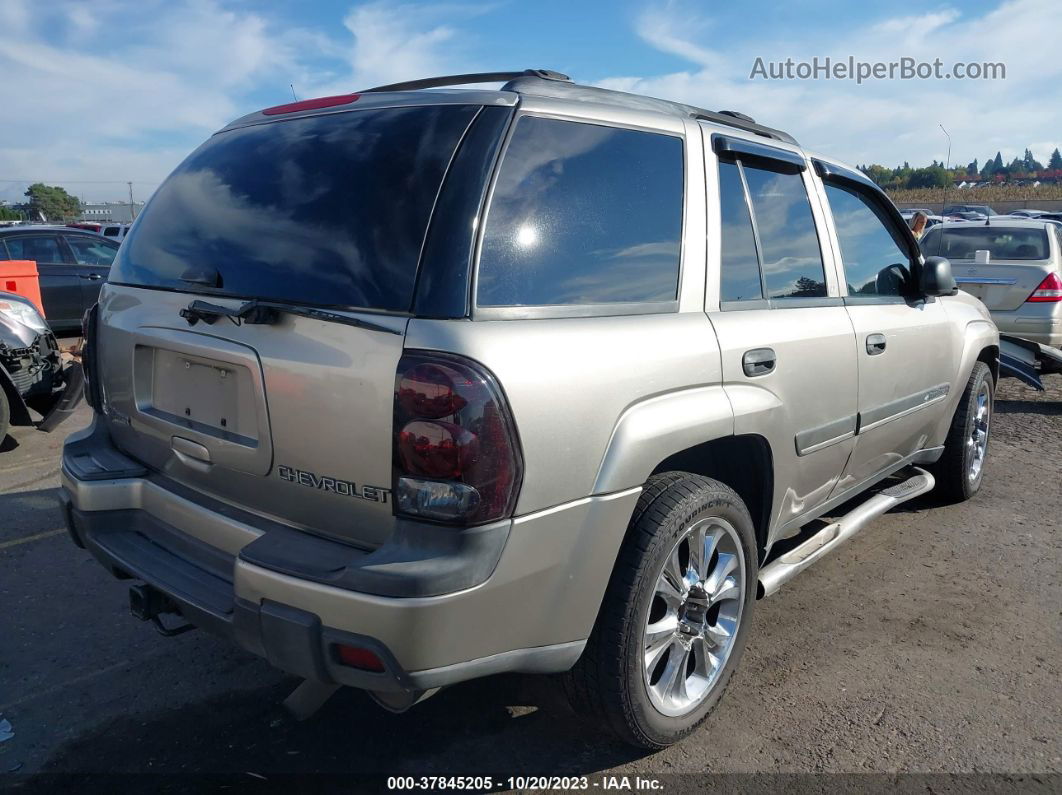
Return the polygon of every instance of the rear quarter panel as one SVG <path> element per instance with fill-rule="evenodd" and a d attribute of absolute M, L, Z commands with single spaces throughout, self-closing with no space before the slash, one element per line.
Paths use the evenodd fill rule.
<path fill-rule="evenodd" d="M 710 324 L 703 312 L 614 317 L 479 321 L 411 320 L 407 330 L 406 347 L 454 352 L 481 362 L 497 376 L 514 414 L 525 463 L 523 482 L 516 513 L 523 514 L 591 495 L 641 485 L 659 462 L 669 454 L 713 437 L 709 434 L 733 432 L 729 403 L 722 392 L 719 350 Z M 605 458 L 615 435 L 623 450 L 606 465 Z"/>

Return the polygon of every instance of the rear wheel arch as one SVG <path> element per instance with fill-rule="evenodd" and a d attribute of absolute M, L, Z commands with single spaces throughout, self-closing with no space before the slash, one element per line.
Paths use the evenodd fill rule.
<path fill-rule="evenodd" d="M 651 478 L 672 472 L 685 472 L 717 480 L 733 489 L 746 505 L 754 524 L 761 562 L 765 552 L 774 494 L 773 453 L 768 440 L 756 434 L 744 434 L 713 439 L 676 452 L 661 461 L 653 470 Z"/>

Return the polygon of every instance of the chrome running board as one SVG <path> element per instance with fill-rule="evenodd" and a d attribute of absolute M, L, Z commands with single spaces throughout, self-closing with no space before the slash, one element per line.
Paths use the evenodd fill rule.
<path fill-rule="evenodd" d="M 869 522 L 902 503 L 932 490 L 936 481 L 930 473 L 918 467 L 912 467 L 913 473 L 907 480 L 876 493 L 864 502 L 793 549 L 768 564 L 759 572 L 760 598 L 773 594 L 786 582 L 863 529 Z"/>

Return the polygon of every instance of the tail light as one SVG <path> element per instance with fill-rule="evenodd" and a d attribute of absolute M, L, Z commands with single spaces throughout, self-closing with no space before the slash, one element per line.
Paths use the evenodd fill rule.
<path fill-rule="evenodd" d="M 83 376 L 85 380 L 85 389 L 84 394 L 86 402 L 98 413 L 102 413 L 102 405 L 97 360 L 97 345 L 98 303 L 94 305 L 84 313 L 82 324 L 82 340 L 81 355 Z"/>
<path fill-rule="evenodd" d="M 1062 282 L 1057 273 L 1052 272 L 1047 276 L 1026 300 L 1029 302 L 1057 302 L 1062 301 Z"/>
<path fill-rule="evenodd" d="M 394 397 L 394 452 L 393 456 L 395 508 L 398 514 L 457 525 L 481 524 L 511 515 L 522 478 L 522 459 L 509 407 L 493 375 L 475 362 L 456 356 L 427 352 L 407 352 L 399 362 Z"/>

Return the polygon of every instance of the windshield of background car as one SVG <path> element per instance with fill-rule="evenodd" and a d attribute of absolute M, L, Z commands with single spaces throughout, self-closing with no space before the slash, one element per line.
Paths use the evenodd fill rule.
<path fill-rule="evenodd" d="M 219 133 L 194 152 L 160 187 L 124 241 L 109 278 L 114 283 L 336 307 L 409 311 L 419 257 L 431 210 L 450 159 L 478 108 L 462 104 L 362 110 L 258 124 Z M 204 274 L 209 274 L 214 287 L 203 289 Z"/>
<path fill-rule="evenodd" d="M 974 260 L 976 250 L 989 250 L 991 261 L 1002 260 L 1043 260 L 1049 257 L 1048 237 L 1044 228 L 1027 228 L 980 226 L 954 228 L 944 224 L 935 227 L 924 235 L 920 241 L 921 249 L 926 256 L 942 256 L 951 259 Z"/>

